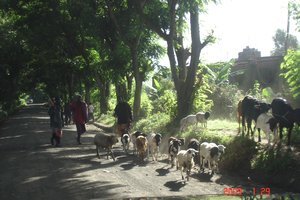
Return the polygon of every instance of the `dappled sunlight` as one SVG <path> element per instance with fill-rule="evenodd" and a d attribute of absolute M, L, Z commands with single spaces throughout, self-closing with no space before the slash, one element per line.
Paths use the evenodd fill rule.
<path fill-rule="evenodd" d="M 21 184 L 26 184 L 31 183 L 37 181 L 41 181 L 39 180 L 44 179 L 48 177 L 46 176 L 39 176 L 35 177 L 30 177 L 23 181 Z"/>
<path fill-rule="evenodd" d="M 0 137 L 0 140 L 10 139 L 21 138 L 19 137 L 24 137 L 24 135 L 15 135 L 13 136 L 8 136 Z"/>

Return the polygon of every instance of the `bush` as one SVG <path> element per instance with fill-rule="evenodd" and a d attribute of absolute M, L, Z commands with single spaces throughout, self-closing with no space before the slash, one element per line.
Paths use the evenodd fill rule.
<path fill-rule="evenodd" d="M 168 114 L 162 113 L 157 113 L 153 115 L 152 115 L 147 118 L 146 118 L 140 120 L 135 124 L 134 125 L 133 130 L 139 130 L 146 133 L 155 132 L 164 132 L 165 130 L 165 128 L 170 121 L 170 117 Z"/>
<path fill-rule="evenodd" d="M 224 118 L 228 119 L 228 115 L 231 118 L 235 117 L 236 113 L 237 107 L 238 102 L 241 98 L 243 96 L 241 92 L 237 87 L 237 86 L 229 84 L 221 84 L 223 85 L 218 85 L 216 86 L 214 91 L 210 96 L 214 103 L 214 105 L 212 109 L 212 116 Z"/>
<path fill-rule="evenodd" d="M 154 100 L 153 105 L 155 105 L 153 112 L 157 113 L 158 112 L 162 112 L 167 114 L 172 118 L 176 117 L 175 116 L 177 107 L 176 96 L 175 92 L 172 90 L 165 90 L 161 96 L 158 99 Z"/>
<path fill-rule="evenodd" d="M 258 170 L 259 170 L 267 174 L 277 174 L 284 173 L 287 171 L 295 169 L 297 165 L 296 161 L 292 158 L 292 153 L 287 151 L 285 152 L 279 149 L 263 149 L 258 152 L 258 154 L 254 159 L 252 163 L 252 168 Z"/>
<path fill-rule="evenodd" d="M 257 143 L 254 141 L 248 138 L 240 136 L 236 136 L 232 141 L 230 141 L 226 147 L 225 153 L 221 158 L 220 165 L 219 163 L 220 170 L 224 170 L 234 172 L 232 171 L 246 170 L 250 170 L 251 168 L 251 160 L 255 155 L 257 152 Z"/>

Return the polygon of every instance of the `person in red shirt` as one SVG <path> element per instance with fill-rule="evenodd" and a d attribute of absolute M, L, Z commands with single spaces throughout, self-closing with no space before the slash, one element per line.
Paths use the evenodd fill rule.
<path fill-rule="evenodd" d="M 81 96 L 79 95 L 78 94 L 75 98 L 75 102 L 74 100 L 71 104 L 71 108 L 73 115 L 73 122 L 75 123 L 77 131 L 77 143 L 80 144 L 81 144 L 81 135 L 86 132 L 86 128 L 85 125 L 87 122 L 87 106 L 85 102 L 83 101 Z"/>

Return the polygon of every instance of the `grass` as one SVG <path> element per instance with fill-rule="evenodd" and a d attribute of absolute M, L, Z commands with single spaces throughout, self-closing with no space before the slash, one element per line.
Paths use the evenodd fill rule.
<path fill-rule="evenodd" d="M 97 115 L 96 116 L 96 121 L 101 123 L 102 124 L 109 125 L 107 126 L 112 126 L 115 122 L 115 116 L 114 118 L 112 113 L 107 113 L 109 114 L 101 114 L 101 116 Z"/>

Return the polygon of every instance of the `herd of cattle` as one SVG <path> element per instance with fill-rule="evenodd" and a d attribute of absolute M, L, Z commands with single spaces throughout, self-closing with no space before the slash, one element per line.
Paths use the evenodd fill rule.
<path fill-rule="evenodd" d="M 275 135 L 279 126 L 280 138 L 281 140 L 283 127 L 288 129 L 288 140 L 287 144 L 290 145 L 291 132 L 295 123 L 300 123 L 300 109 L 293 109 L 289 103 L 284 98 L 276 98 L 269 104 L 258 100 L 250 96 L 246 96 L 238 104 L 239 133 L 240 131 L 240 119 L 242 119 L 242 135 L 244 135 L 247 130 L 247 135 L 251 132 L 252 137 L 256 129 L 258 129 L 259 141 L 261 140 L 260 134 L 260 130 L 263 130 L 268 136 L 268 144 L 270 144 L 270 137 L 272 133 Z M 200 170 L 203 170 L 206 165 L 213 174 L 218 168 L 218 161 L 220 157 L 225 151 L 225 147 L 224 145 L 206 142 L 201 143 L 196 139 L 191 139 L 188 144 L 186 150 L 179 149 L 184 145 L 185 141 L 183 138 L 170 137 L 168 140 L 168 159 L 171 166 L 181 170 L 182 179 L 184 180 L 183 171 L 186 171 L 187 176 L 186 177 L 189 181 L 189 176 L 194 164 L 194 159 L 199 161 Z M 159 152 L 160 145 L 162 140 L 162 135 L 158 133 L 147 134 L 137 131 L 131 134 L 126 130 L 121 136 L 121 142 L 125 153 L 128 153 L 130 142 L 133 146 L 133 152 L 142 161 L 151 154 L 153 161 L 157 161 Z M 115 159 L 112 150 L 112 146 L 118 142 L 118 136 L 101 132 L 96 134 L 94 140 L 94 144 L 96 145 L 97 155 L 100 159 L 99 152 L 99 148 L 103 148 L 107 150 L 107 160 L 110 153 L 114 161 Z M 180 121 L 180 131 L 184 130 L 191 125 L 195 125 L 199 122 L 205 127 L 210 114 L 207 112 L 200 112 L 195 115 L 189 115 Z M 253 120 L 255 122 L 255 126 L 253 130 L 251 124 Z M 274 137 L 274 143 L 276 137 Z"/>
<path fill-rule="evenodd" d="M 268 136 L 268 144 L 270 144 L 270 137 L 272 132 L 274 135 L 274 143 L 278 139 L 276 135 L 277 135 L 277 130 L 279 127 L 279 139 L 281 140 L 283 136 L 282 132 L 284 127 L 288 130 L 287 139 L 287 145 L 290 145 L 291 135 L 293 127 L 295 123 L 300 124 L 300 108 L 293 109 L 286 99 L 280 98 L 274 98 L 271 104 L 264 102 L 260 101 L 250 96 L 245 96 L 244 99 L 239 102 L 238 107 L 239 131 L 240 133 L 240 118 L 242 118 L 242 134 L 244 134 L 246 130 L 248 136 L 250 131 L 252 136 L 253 136 L 256 129 L 258 129 L 258 138 L 259 142 L 261 141 L 260 130 L 263 130 Z M 253 120 L 256 124 L 253 130 L 251 124 Z"/>

